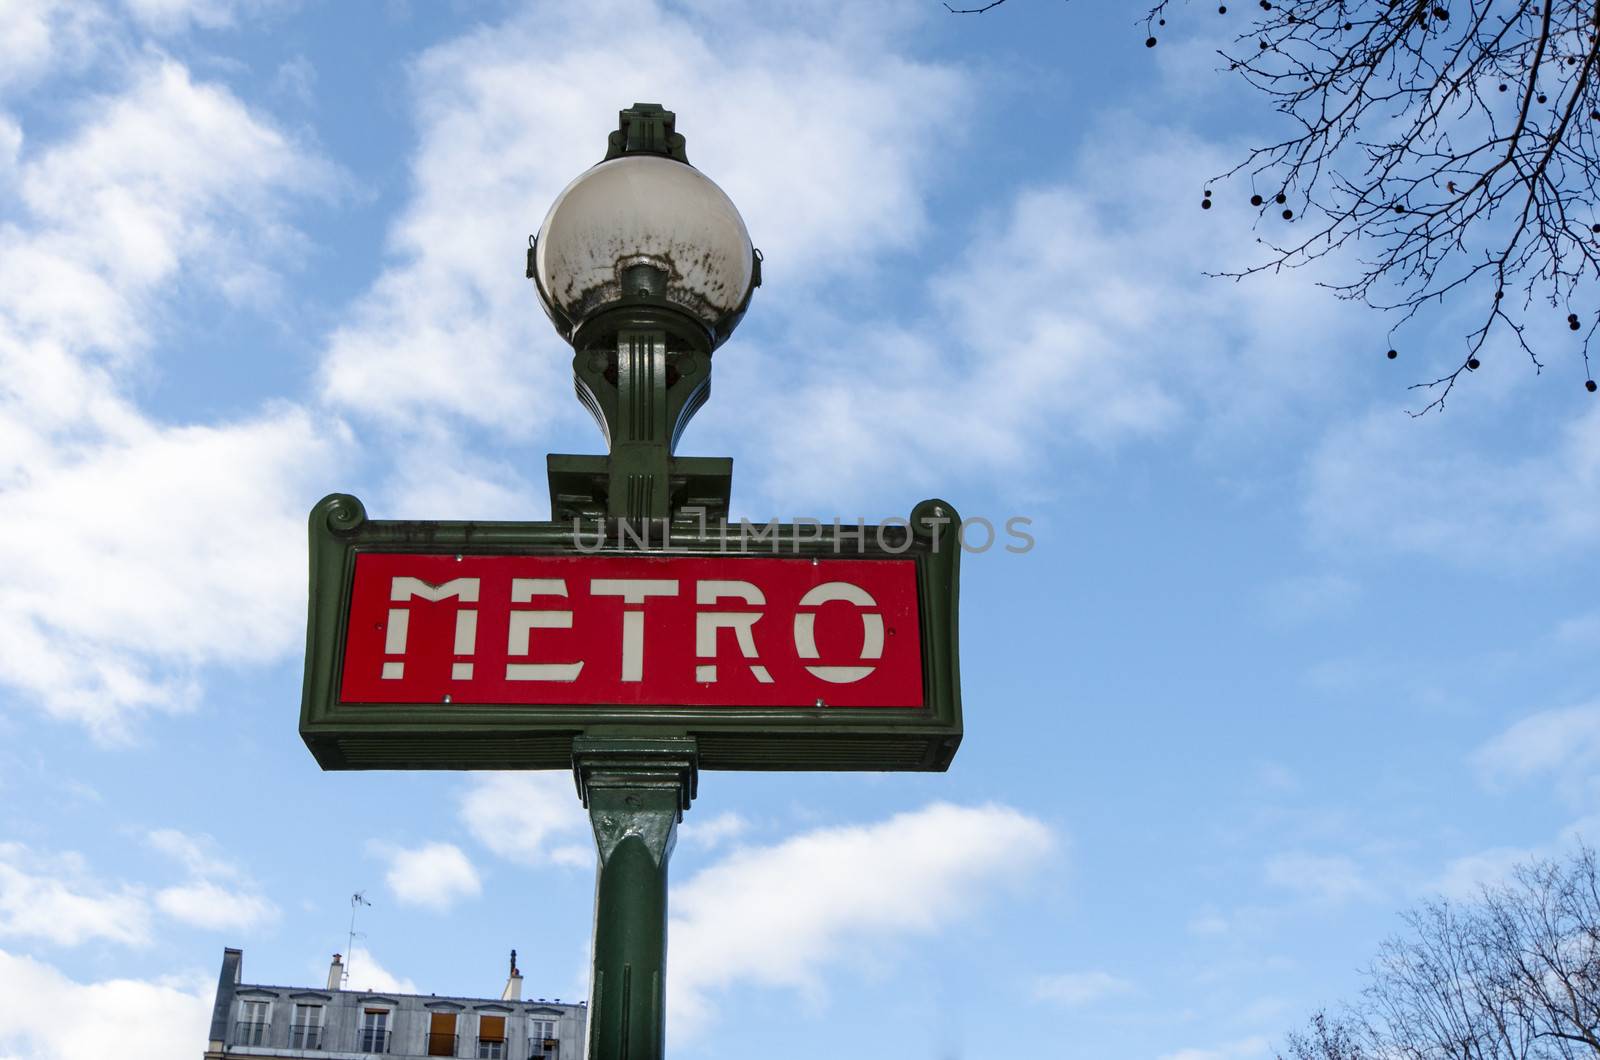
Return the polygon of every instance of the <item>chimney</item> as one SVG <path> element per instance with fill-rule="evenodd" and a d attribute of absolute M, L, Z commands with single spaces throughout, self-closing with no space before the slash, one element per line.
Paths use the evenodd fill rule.
<path fill-rule="evenodd" d="M 502 1000 L 521 1001 L 522 977 L 516 961 L 516 952 L 513 948 L 510 954 L 509 971 L 508 980 L 502 994 Z"/>
<path fill-rule="evenodd" d="M 227 1038 L 235 990 L 242 978 L 242 949 L 225 948 L 219 978 L 209 1038 L 211 1050 L 220 1054 Z"/>
<path fill-rule="evenodd" d="M 327 990 L 342 990 L 344 967 L 341 954 L 335 953 L 332 958 L 327 984 Z"/>

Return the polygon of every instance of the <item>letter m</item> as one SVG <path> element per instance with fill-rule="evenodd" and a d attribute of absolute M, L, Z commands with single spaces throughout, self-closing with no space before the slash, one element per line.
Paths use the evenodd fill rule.
<path fill-rule="evenodd" d="M 475 603 L 479 600 L 480 578 L 457 578 L 435 585 L 414 577 L 394 577 L 391 586 L 391 602 L 404 602 L 414 598 L 436 603 L 453 597 L 464 603 Z M 391 656 L 403 656 L 406 651 L 409 626 L 409 608 L 391 607 L 388 612 L 384 654 Z M 477 621 L 477 609 L 462 608 L 457 612 L 453 654 L 460 656 L 471 656 L 475 648 Z M 397 658 L 385 661 L 382 666 L 382 677 L 387 680 L 404 678 L 404 662 Z M 471 679 L 473 666 L 471 662 L 456 661 L 452 668 L 452 679 Z"/>

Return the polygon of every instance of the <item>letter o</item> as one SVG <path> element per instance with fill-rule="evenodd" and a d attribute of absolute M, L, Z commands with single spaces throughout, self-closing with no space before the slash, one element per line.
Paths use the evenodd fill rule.
<path fill-rule="evenodd" d="M 801 598 L 800 607 L 817 606 L 832 601 L 846 601 L 862 608 L 876 607 L 876 601 L 866 590 L 852 583 L 835 581 L 816 585 Z M 859 658 L 863 661 L 881 659 L 885 638 L 884 622 L 880 612 L 862 610 L 863 641 Z M 797 655 L 802 659 L 819 659 L 815 636 L 816 612 L 797 612 L 794 621 L 794 638 Z M 806 665 L 805 669 L 814 676 L 831 683 L 853 683 L 871 674 L 876 668 L 876 664 L 844 666 Z"/>

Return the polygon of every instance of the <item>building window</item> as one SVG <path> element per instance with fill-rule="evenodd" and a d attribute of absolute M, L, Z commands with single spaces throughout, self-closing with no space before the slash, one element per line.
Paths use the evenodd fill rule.
<path fill-rule="evenodd" d="M 554 1020 L 543 1018 L 532 1018 L 529 1025 L 530 1058 L 552 1058 L 558 1055 L 557 1025 Z"/>
<path fill-rule="evenodd" d="M 430 1016 L 426 1055 L 431 1056 L 451 1057 L 456 1055 L 456 1025 L 457 1017 L 454 1012 L 432 1012 Z"/>
<path fill-rule="evenodd" d="M 311 1050 L 322 1049 L 323 1006 L 319 1004 L 296 1003 L 291 1028 L 290 1044 L 292 1048 Z"/>
<path fill-rule="evenodd" d="M 478 1040 L 477 1057 L 481 1060 L 506 1060 L 506 1020 L 505 1016 L 481 1015 L 478 1022 Z"/>
<path fill-rule="evenodd" d="M 363 1011 L 361 1025 L 359 1029 L 357 1047 L 359 1051 L 370 1053 L 388 1053 L 389 1037 L 389 1009 L 369 1008 Z"/>
<path fill-rule="evenodd" d="M 245 1045 L 261 1045 L 265 1043 L 270 1016 L 270 1002 L 255 1000 L 240 1000 L 239 1021 L 236 1028 L 235 1043 Z"/>

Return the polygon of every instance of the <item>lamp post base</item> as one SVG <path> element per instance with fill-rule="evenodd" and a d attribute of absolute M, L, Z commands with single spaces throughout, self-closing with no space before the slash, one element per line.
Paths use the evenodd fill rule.
<path fill-rule="evenodd" d="M 669 859 L 675 843 L 677 825 L 696 793 L 698 772 L 696 746 L 693 737 L 584 737 L 574 739 L 573 764 L 579 794 L 590 814 L 599 856 L 597 880 L 587 1060 L 661 1060 L 664 1053 L 664 992 L 667 933 L 667 884 Z"/>

